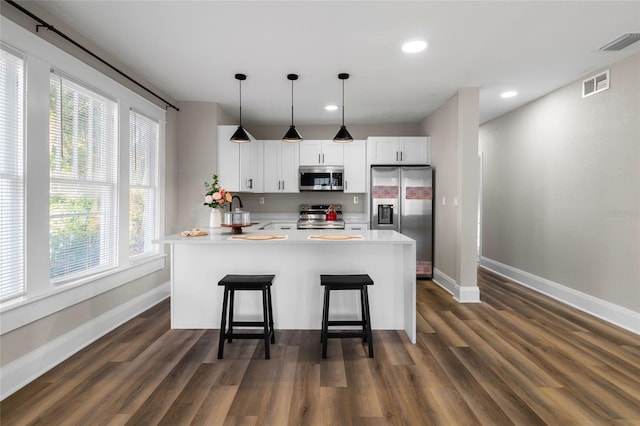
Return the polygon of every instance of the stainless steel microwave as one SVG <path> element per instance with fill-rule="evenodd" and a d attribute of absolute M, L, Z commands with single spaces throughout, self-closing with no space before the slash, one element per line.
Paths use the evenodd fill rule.
<path fill-rule="evenodd" d="M 299 168 L 299 189 L 302 191 L 343 191 L 343 179 L 344 171 L 343 167 L 326 166 L 303 166 Z"/>

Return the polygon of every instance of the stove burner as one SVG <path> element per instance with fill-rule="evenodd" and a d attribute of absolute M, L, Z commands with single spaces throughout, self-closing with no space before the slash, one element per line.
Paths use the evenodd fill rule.
<path fill-rule="evenodd" d="M 299 209 L 299 219 L 297 223 L 297 229 L 345 229 L 345 223 L 342 216 L 341 205 L 333 204 L 333 206 L 337 214 L 338 219 L 334 221 L 326 221 L 326 214 L 330 204 L 322 204 L 314 205 L 302 204 Z"/>

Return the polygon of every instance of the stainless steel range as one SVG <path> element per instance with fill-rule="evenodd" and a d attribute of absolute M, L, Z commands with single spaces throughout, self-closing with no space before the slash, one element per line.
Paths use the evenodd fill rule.
<path fill-rule="evenodd" d="M 302 204 L 299 208 L 299 219 L 297 223 L 297 229 L 344 229 L 345 225 L 340 204 L 320 204 L 316 205 Z M 336 220 L 327 220 L 327 213 L 329 209 L 332 205 L 336 213 Z"/>

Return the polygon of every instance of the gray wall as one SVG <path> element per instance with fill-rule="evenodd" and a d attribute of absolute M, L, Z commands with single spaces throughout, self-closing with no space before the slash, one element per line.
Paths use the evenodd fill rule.
<path fill-rule="evenodd" d="M 347 124 L 347 128 L 354 139 L 365 139 L 370 136 L 418 136 L 422 135 L 419 123 L 390 123 L 368 124 Z M 310 126 L 300 125 L 296 125 L 296 127 L 303 137 L 310 140 L 328 140 L 333 139 L 339 129 L 339 125 L 316 125 Z M 273 140 L 281 139 L 288 129 L 288 126 L 255 126 L 247 125 L 246 128 L 256 139 Z"/>
<path fill-rule="evenodd" d="M 581 80 L 549 94 L 517 110 L 482 125 L 480 131 L 480 146 L 484 156 L 482 228 L 482 256 L 640 313 L 640 54 L 610 67 L 611 89 L 583 99 L 581 95 Z"/>
<path fill-rule="evenodd" d="M 458 115 L 458 96 L 456 95 L 437 110 L 428 116 L 423 123 L 424 133 L 429 135 L 431 139 L 431 156 L 432 164 L 435 169 L 434 222 L 434 267 L 438 269 L 455 280 L 459 279 L 457 271 L 457 220 L 456 211 L 452 201 L 457 194 L 458 178 L 457 165 Z M 444 197 L 445 205 L 441 204 Z"/>
<path fill-rule="evenodd" d="M 198 227 L 203 227 L 208 224 L 209 209 L 203 205 L 204 191 L 204 182 L 209 181 L 216 170 L 217 158 L 216 144 L 219 106 L 215 103 L 205 102 L 179 102 L 180 113 L 178 118 L 177 133 L 179 143 L 177 165 L 178 163 L 178 224 L 183 229 Z"/>
<path fill-rule="evenodd" d="M 477 287 L 477 231 L 478 149 L 478 123 L 479 109 L 477 88 L 462 88 L 455 96 L 426 118 L 421 125 L 423 134 L 429 135 L 431 139 L 431 155 L 436 177 L 434 201 L 435 231 L 435 240 L 434 267 L 461 287 Z M 473 301 L 478 296 L 475 290 L 466 294 L 453 294 L 462 301 Z"/>

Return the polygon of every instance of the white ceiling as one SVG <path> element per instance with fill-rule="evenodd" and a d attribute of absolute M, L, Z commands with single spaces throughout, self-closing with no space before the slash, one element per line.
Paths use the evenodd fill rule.
<path fill-rule="evenodd" d="M 301 77 L 294 83 L 295 125 L 339 124 L 341 111 L 328 112 L 323 109 L 328 103 L 341 104 L 342 86 L 336 74 L 346 72 L 352 75 L 345 83 L 345 124 L 420 122 L 463 87 L 480 87 L 480 122 L 491 119 L 566 84 L 589 75 L 640 50 L 640 42 L 619 52 L 600 52 L 596 49 L 624 33 L 640 31 L 640 2 L 590 1 L 491 1 L 438 1 L 350 1 L 65 1 L 49 0 L 36 2 L 179 101 L 214 101 L 233 116 L 238 116 L 238 83 L 233 74 L 240 72 L 249 76 L 242 86 L 243 124 L 250 130 L 251 124 L 285 126 L 290 122 L 291 84 L 285 76 L 295 72 Z M 404 41 L 416 38 L 428 40 L 428 50 L 412 56 L 399 50 Z M 507 88 L 519 91 L 519 97 L 505 100 L 498 95 Z"/>

